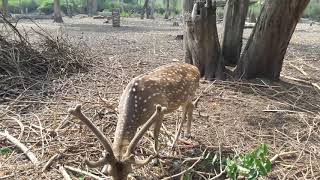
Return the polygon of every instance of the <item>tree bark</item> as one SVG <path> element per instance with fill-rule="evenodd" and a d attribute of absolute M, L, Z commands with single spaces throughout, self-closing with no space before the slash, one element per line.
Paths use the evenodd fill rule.
<path fill-rule="evenodd" d="M 97 4 L 97 0 L 87 0 L 87 11 L 89 16 L 93 16 L 97 11 L 97 7 L 98 9 Z"/>
<path fill-rule="evenodd" d="M 225 64 L 228 65 L 235 66 L 239 60 L 242 46 L 242 36 L 249 5 L 249 0 L 228 0 L 225 7 L 224 20 L 224 28 L 222 46 L 222 56 L 223 54 Z"/>
<path fill-rule="evenodd" d="M 69 0 L 65 0 L 67 8 L 67 13 L 69 18 L 72 18 L 73 15 L 72 10 L 69 3 Z"/>
<path fill-rule="evenodd" d="M 8 0 L 2 0 L 2 13 L 3 17 L 6 17 L 4 18 L 8 17 L 9 13 L 8 15 Z"/>
<path fill-rule="evenodd" d="M 143 9 L 141 15 L 141 19 L 144 19 L 144 14 L 147 13 L 147 18 L 148 16 L 148 6 L 149 0 L 145 0 L 143 7 Z"/>
<path fill-rule="evenodd" d="M 168 19 L 170 15 L 170 9 L 169 8 L 170 4 L 170 0 L 166 0 L 166 10 L 164 19 Z"/>
<path fill-rule="evenodd" d="M 279 79 L 284 57 L 289 43 L 296 26 L 305 8 L 309 2 L 309 0 L 266 0 L 263 6 L 261 13 L 250 37 L 243 53 L 238 63 L 235 73 L 236 77 L 241 78 L 250 78 L 263 77 L 270 78 L 275 80 Z"/>
<path fill-rule="evenodd" d="M 63 19 L 62 18 L 60 4 L 60 0 L 54 0 L 54 22 L 59 23 L 63 23 Z"/>
<path fill-rule="evenodd" d="M 211 0 L 207 0 L 206 4 L 203 2 L 195 2 L 192 12 L 191 17 L 186 14 L 185 18 L 186 24 L 185 29 L 185 33 L 186 37 L 184 38 L 185 44 L 185 62 L 192 64 L 198 67 L 199 70 L 202 77 L 209 80 L 213 80 L 215 78 L 220 79 L 224 79 L 221 53 L 217 30 L 216 23 L 216 9 L 215 2 L 213 5 Z M 187 12 L 187 9 L 184 11 Z"/>

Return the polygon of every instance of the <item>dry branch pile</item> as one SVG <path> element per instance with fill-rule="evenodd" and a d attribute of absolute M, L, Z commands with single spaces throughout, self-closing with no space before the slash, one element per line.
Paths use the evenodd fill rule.
<path fill-rule="evenodd" d="M 21 35 L 17 28 L 5 20 L 7 27 L 6 36 L 0 35 L 0 102 L 4 102 L 6 97 L 19 94 L 22 91 L 26 90 L 43 88 L 43 85 L 48 83 L 47 81 L 53 80 L 55 78 L 68 75 L 82 71 L 88 70 L 89 64 L 89 59 L 84 49 L 72 44 L 68 38 L 63 35 L 56 37 L 51 36 L 51 35 L 43 30 L 34 32 L 40 36 L 40 40 L 38 42 L 32 43 L 28 40 L 28 35 Z"/>

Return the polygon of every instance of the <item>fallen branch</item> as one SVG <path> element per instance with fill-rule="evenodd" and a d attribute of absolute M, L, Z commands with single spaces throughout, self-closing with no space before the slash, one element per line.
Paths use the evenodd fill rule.
<path fill-rule="evenodd" d="M 295 81 L 309 85 L 313 86 L 314 87 L 319 90 L 320 90 L 320 85 L 319 85 L 316 83 L 315 83 L 301 79 L 296 78 L 288 76 L 286 76 L 282 75 L 282 77 L 287 79 Z"/>
<path fill-rule="evenodd" d="M 60 157 L 60 154 L 56 154 L 52 156 L 44 166 L 42 169 L 42 172 L 46 171 L 52 164 L 54 160 L 55 160 Z"/>
<path fill-rule="evenodd" d="M 308 78 L 306 79 L 310 79 L 310 77 L 308 75 L 303 69 L 296 66 L 291 63 L 289 63 L 289 66 L 297 70 L 305 76 Z"/>
<path fill-rule="evenodd" d="M 21 149 L 24 154 L 28 157 L 33 164 L 37 166 L 39 163 L 39 162 L 35 155 L 31 151 L 30 152 L 28 148 L 17 139 L 12 136 L 6 131 L 3 133 L 4 132 L 0 132 L 0 135 L 5 137 L 6 138 L 11 142 L 16 145 L 19 149 Z"/>
<path fill-rule="evenodd" d="M 83 174 L 90 177 L 98 180 L 102 180 L 103 178 L 100 177 L 89 172 L 81 170 L 82 169 L 78 169 L 70 166 L 64 166 L 65 168 L 71 171 L 76 172 L 82 174 Z"/>
<path fill-rule="evenodd" d="M 296 151 L 292 151 L 288 152 L 285 152 L 274 155 L 270 160 L 271 162 L 275 162 L 276 160 L 282 156 L 288 155 L 295 154 L 298 152 Z"/>
<path fill-rule="evenodd" d="M 60 173 L 61 173 L 65 180 L 72 180 L 70 176 L 62 165 L 60 165 L 59 168 Z"/>

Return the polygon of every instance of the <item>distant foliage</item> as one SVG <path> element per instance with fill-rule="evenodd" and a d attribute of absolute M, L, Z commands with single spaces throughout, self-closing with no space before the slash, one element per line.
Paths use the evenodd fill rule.
<path fill-rule="evenodd" d="M 19 0 L 9 0 L 9 12 L 14 13 L 20 13 L 21 9 L 25 14 L 27 8 L 29 13 L 37 13 L 44 14 L 48 15 L 53 13 L 53 0 L 21 0 L 21 4 Z M 120 6 L 120 1 L 116 0 L 97 0 L 98 11 L 102 12 L 103 11 L 110 11 L 114 8 L 119 8 L 123 11 L 129 15 L 138 14 L 142 11 L 142 7 L 144 3 L 144 0 L 123 0 L 123 4 Z M 69 0 L 69 4 L 71 9 L 73 13 L 87 13 L 87 0 Z M 153 8 L 155 13 L 162 15 L 165 13 L 165 2 L 167 1 L 161 0 L 155 0 L 153 4 Z M 170 6 L 171 14 L 179 14 L 181 9 L 182 0 L 170 0 Z M 67 11 L 66 0 L 60 0 L 61 9 L 66 15 Z M 151 6 L 151 3 L 148 4 Z M 1 5 L 1 0 L 0 3 Z"/>
<path fill-rule="evenodd" d="M 313 1 L 311 1 L 305 10 L 303 15 L 304 17 L 314 19 L 320 21 L 320 3 Z"/>

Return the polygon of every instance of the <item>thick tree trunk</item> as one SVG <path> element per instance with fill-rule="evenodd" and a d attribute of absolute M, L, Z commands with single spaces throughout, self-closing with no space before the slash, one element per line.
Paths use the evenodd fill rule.
<path fill-rule="evenodd" d="M 203 2 L 199 2 L 195 3 L 192 12 L 191 17 L 186 15 L 185 18 L 186 24 L 185 29 L 185 33 L 186 37 L 184 38 L 185 44 L 185 62 L 192 64 L 198 67 L 202 77 L 205 77 L 205 79 L 212 80 L 215 78 L 220 79 L 224 79 L 223 72 L 222 59 L 220 47 L 217 30 L 216 23 L 216 10 L 215 3 L 213 6 L 211 0 L 207 0 L 206 4 Z"/>
<path fill-rule="evenodd" d="M 247 78 L 264 77 L 274 79 L 279 79 L 284 57 L 290 40 L 297 24 L 305 8 L 309 2 L 309 0 L 266 0 L 263 7 L 255 27 L 249 39 L 245 49 L 238 63 L 235 73 L 238 78 Z"/>
<path fill-rule="evenodd" d="M 228 65 L 235 66 L 237 63 L 240 56 L 242 45 L 242 38 L 245 21 L 247 14 L 249 4 L 249 0 L 228 0 L 225 7 L 224 20 L 224 29 L 222 45 L 222 56 L 223 54 L 225 64 Z"/>
<path fill-rule="evenodd" d="M 1 10 L 3 17 L 8 17 L 9 13 L 8 15 L 8 0 L 2 0 L 2 6 Z"/>
<path fill-rule="evenodd" d="M 166 8 L 165 17 L 163 18 L 168 19 L 170 15 L 170 11 L 169 7 L 170 3 L 170 0 L 166 0 Z"/>

